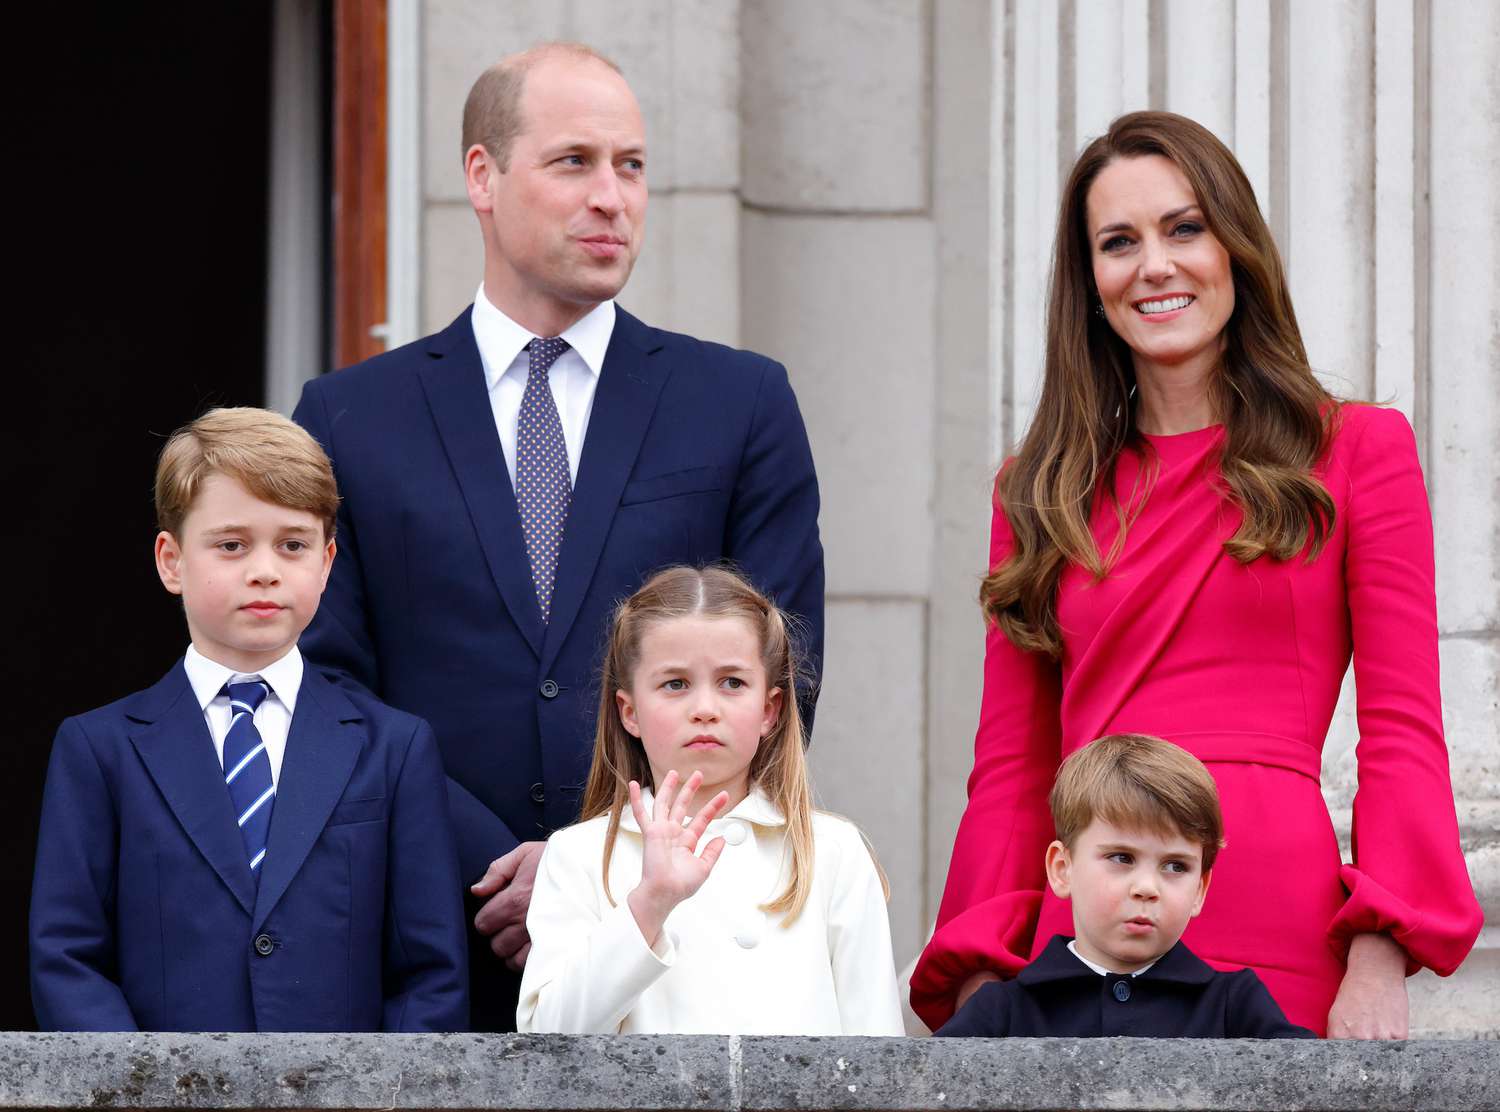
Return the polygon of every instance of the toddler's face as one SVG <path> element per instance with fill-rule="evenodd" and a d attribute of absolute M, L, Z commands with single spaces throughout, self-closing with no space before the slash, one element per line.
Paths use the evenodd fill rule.
<path fill-rule="evenodd" d="M 696 799 L 700 802 L 711 799 L 720 789 L 729 793 L 731 808 L 747 795 L 749 768 L 761 740 L 776 724 L 783 692 L 768 686 L 758 638 L 749 622 L 739 617 L 685 617 L 655 623 L 642 635 L 640 659 L 629 689 L 617 691 L 617 705 L 625 730 L 642 741 L 655 783 L 660 784 L 667 772 L 675 769 L 684 781 L 696 769 L 704 774 Z"/>
<path fill-rule="evenodd" d="M 1048 879 L 1056 896 L 1071 898 L 1077 950 L 1083 957 L 1116 973 L 1132 973 L 1165 953 L 1179 940 L 1190 919 L 1201 911 L 1209 880 L 1202 868 L 1202 846 L 1175 832 L 1170 836 L 1148 831 L 1124 829 L 1096 819 L 1078 835 L 1071 851 L 1060 842 L 1052 842 L 1047 855 Z"/>
<path fill-rule="evenodd" d="M 156 539 L 156 560 L 159 574 L 166 589 L 182 596 L 191 637 L 197 649 L 211 660 L 250 674 L 277 660 L 290 649 L 315 614 L 335 553 L 334 543 L 324 538 L 322 522 L 315 515 L 261 500 L 231 476 L 211 473 L 203 482 L 179 530 L 180 538 L 163 531 Z"/>

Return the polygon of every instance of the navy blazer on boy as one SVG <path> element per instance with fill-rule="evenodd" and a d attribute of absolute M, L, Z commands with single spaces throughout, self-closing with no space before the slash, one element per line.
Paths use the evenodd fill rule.
<path fill-rule="evenodd" d="M 1290 1023 L 1253 970 L 1215 971 L 1180 942 L 1139 975 L 1101 975 L 1086 965 L 1068 949 L 1069 938 L 1055 935 L 1042 953 L 1011 980 L 984 984 L 936 1034 L 940 1036 L 1014 1037 L 1099 1037 L 1314 1038 L 1312 1031 Z"/>
<path fill-rule="evenodd" d="M 464 880 L 476 881 L 494 858 L 576 820 L 591 755 L 603 639 L 612 610 L 653 571 L 670 564 L 731 560 L 803 622 L 813 667 L 822 656 L 823 562 L 817 527 L 818 491 L 807 435 L 784 367 L 762 356 L 651 328 L 618 308 L 587 427 L 555 577 L 549 622 L 543 622 L 469 309 L 439 333 L 307 384 L 295 415 L 331 456 L 343 498 L 338 519 L 339 552 L 319 611 L 302 642 L 306 655 L 431 723 L 442 751 Z"/>
<path fill-rule="evenodd" d="M 63 723 L 53 746 L 45 791 L 31 908 L 31 982 L 38 1023 L 44 1029 L 87 1030 L 402 1031 L 459 1030 L 468 1024 L 465 930 L 452 832 L 430 812 L 444 800 L 445 785 L 431 730 L 419 719 L 332 684 L 311 666 L 305 667 L 279 775 L 266 855 L 256 884 L 203 713 L 180 660 L 156 686 Z"/>

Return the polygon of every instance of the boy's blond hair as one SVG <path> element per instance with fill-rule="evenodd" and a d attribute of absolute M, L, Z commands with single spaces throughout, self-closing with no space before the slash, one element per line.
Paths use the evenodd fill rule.
<path fill-rule="evenodd" d="M 1096 818 L 1125 829 L 1142 829 L 1164 834 L 1179 834 L 1202 847 L 1204 873 L 1209 872 L 1223 843 L 1223 821 L 1215 782 L 1202 762 L 1178 746 L 1159 738 L 1135 733 L 1104 736 L 1072 754 L 1061 766 L 1049 798 L 1057 838 L 1071 851 L 1076 837 Z"/>
<path fill-rule="evenodd" d="M 327 455 L 309 433 L 284 416 L 266 409 L 240 407 L 212 409 L 172 434 L 159 456 L 155 479 L 155 508 L 159 528 L 177 537 L 204 479 L 215 473 L 238 480 L 254 497 L 286 508 L 308 512 L 322 521 L 325 542 L 334 538 L 339 497 L 332 467 Z"/>

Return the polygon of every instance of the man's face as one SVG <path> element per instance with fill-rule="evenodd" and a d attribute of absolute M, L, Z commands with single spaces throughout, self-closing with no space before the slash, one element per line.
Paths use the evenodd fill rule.
<path fill-rule="evenodd" d="M 484 230 L 486 245 L 485 293 L 492 302 L 524 326 L 545 335 L 556 334 L 600 302 L 615 297 L 628 279 L 642 242 L 647 197 L 644 130 L 639 108 L 627 84 L 617 73 L 593 59 L 544 58 L 527 74 L 521 100 L 522 130 L 512 145 L 504 172 L 481 147 L 471 148 L 465 160 L 469 193 Z"/>

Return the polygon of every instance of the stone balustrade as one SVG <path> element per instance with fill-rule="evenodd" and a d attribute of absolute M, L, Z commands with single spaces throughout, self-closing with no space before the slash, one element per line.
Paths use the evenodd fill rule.
<path fill-rule="evenodd" d="M 1472 1110 L 1500 1108 L 1500 1042 L 1416 1041 L 1406 1043 L 1112 1039 L 1088 1040 L 969 1040 L 670 1036 L 75 1034 L 0 1033 L 0 1108 L 261 1109 L 749 1110 L 1162 1109 Z"/>

